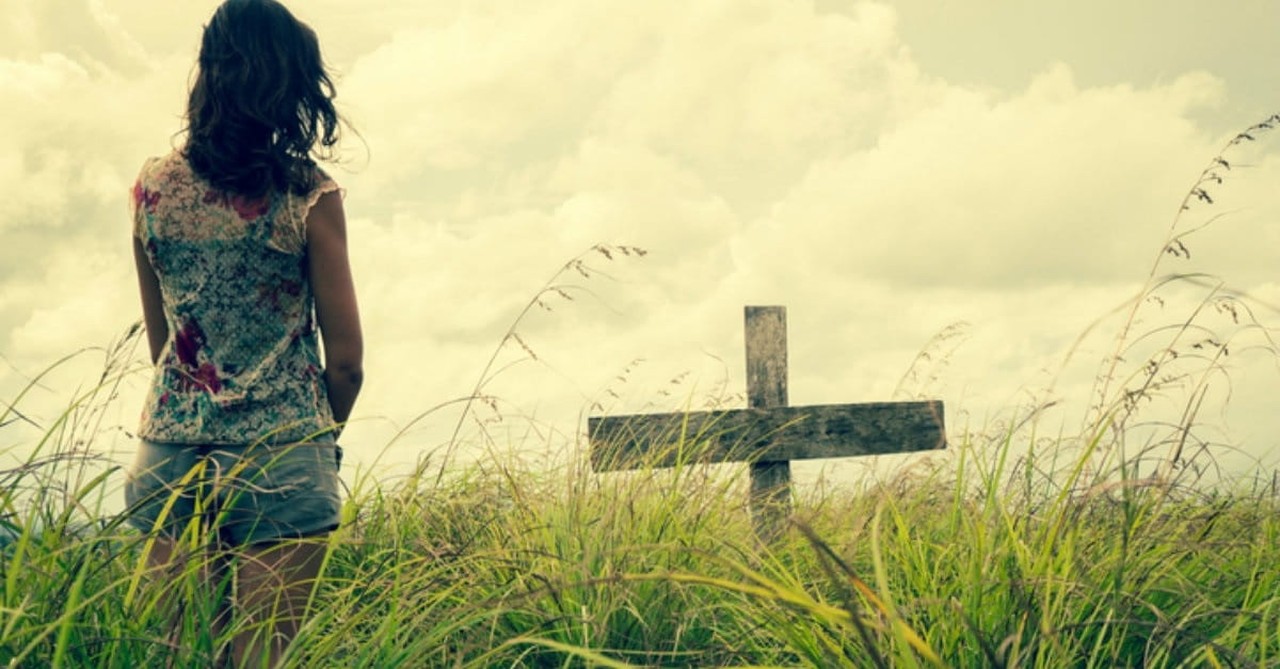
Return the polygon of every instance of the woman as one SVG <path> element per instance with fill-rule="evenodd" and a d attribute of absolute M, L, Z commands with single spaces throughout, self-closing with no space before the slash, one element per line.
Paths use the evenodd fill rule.
<path fill-rule="evenodd" d="M 297 630 L 324 557 L 325 535 L 337 527 L 340 512 L 337 434 L 353 408 L 362 380 L 362 338 L 347 252 L 344 211 L 338 187 L 311 157 L 335 146 L 340 121 L 332 103 L 335 91 L 323 65 L 315 33 L 275 0 L 226 0 L 204 30 L 196 78 L 187 103 L 187 137 L 183 148 L 145 163 L 134 189 L 134 249 L 154 377 L 142 416 L 140 449 L 125 490 L 133 525 L 157 537 L 148 561 L 155 567 L 183 571 L 192 555 L 208 562 L 199 570 L 207 593 L 223 592 L 223 603 L 209 621 L 215 640 L 230 623 L 235 664 L 276 663 Z M 317 339 L 324 338 L 323 368 Z"/>

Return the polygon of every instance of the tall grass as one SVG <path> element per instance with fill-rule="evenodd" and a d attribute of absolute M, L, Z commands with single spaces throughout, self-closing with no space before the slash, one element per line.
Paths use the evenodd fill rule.
<path fill-rule="evenodd" d="M 1247 301 L 1213 283 L 1199 310 L 1146 347 L 1157 364 L 1126 368 L 1119 360 L 1133 349 L 1135 313 L 1178 279 L 1156 265 L 1146 288 L 1125 306 L 1115 356 L 1105 361 L 1090 418 L 1077 433 L 1043 434 L 1035 410 L 997 431 L 954 435 L 948 452 L 864 488 L 799 494 L 790 531 L 766 546 L 753 535 L 741 469 L 691 466 L 603 475 L 590 472 L 584 452 L 553 468 L 532 468 L 494 449 L 480 462 L 453 465 L 449 476 L 357 481 L 344 509 L 345 526 L 334 534 L 311 616 L 284 662 L 293 667 L 813 666 L 818 667 L 1280 667 L 1280 491 L 1274 478 L 1205 488 L 1194 475 L 1213 451 L 1197 448 L 1196 403 L 1229 342 L 1207 347 L 1197 314 L 1215 310 L 1223 294 L 1244 314 Z M 163 579 L 141 565 L 149 541 L 102 511 L 102 500 L 118 494 L 121 474 L 92 453 L 100 413 L 123 374 L 134 332 L 110 350 L 108 372 L 52 425 L 23 461 L 0 473 L 0 521 L 7 532 L 0 556 L 0 662 L 23 667 L 209 667 L 223 641 L 207 631 L 217 593 L 197 589 L 199 561 Z M 1141 410 L 1146 397 L 1176 390 L 1187 404 L 1183 419 L 1152 429 Z M 19 396 L 0 413 L 1 427 L 18 411 Z M 1165 250 L 1187 243 L 1176 223 Z M 520 342 L 514 326 L 502 343 Z M 489 372 L 475 386 L 478 402 Z"/>
<path fill-rule="evenodd" d="M 1071 491 L 1024 475 L 1000 476 L 999 462 L 1015 444 L 965 440 L 954 445 L 957 466 L 920 469 L 862 492 L 799 500 L 795 531 L 767 547 L 754 538 L 742 486 L 695 468 L 600 477 L 576 466 L 558 471 L 520 471 L 504 464 L 469 471 L 430 489 L 365 482 L 348 503 L 353 522 L 336 534 L 313 616 L 291 651 L 288 666 L 379 667 L 464 666 L 1157 666 L 1273 666 L 1280 661 L 1280 496 L 1274 485 L 1215 493 L 1128 479 Z M 19 534 L 0 552 L 4 599 L 0 617 L 0 658 L 17 666 L 206 666 L 220 644 L 199 625 L 212 617 L 212 593 L 192 592 L 195 572 L 169 580 L 146 578 L 137 564 L 146 541 L 113 521 L 82 527 L 59 519 L 72 517 L 76 496 L 50 496 L 39 513 L 9 518 Z M 167 626 L 174 600 L 190 601 L 186 624 L 175 637 Z M 75 461 L 59 460 L 43 468 L 75 468 Z"/>

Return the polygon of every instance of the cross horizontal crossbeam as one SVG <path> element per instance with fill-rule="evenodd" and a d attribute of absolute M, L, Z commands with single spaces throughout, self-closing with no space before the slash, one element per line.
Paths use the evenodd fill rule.
<path fill-rule="evenodd" d="M 592 466 L 597 472 L 645 467 L 669 467 L 679 463 L 699 464 L 741 461 L 756 463 L 921 451 L 945 447 L 942 401 L 915 401 L 781 407 L 664 414 L 645 414 L 593 417 L 588 422 Z"/>

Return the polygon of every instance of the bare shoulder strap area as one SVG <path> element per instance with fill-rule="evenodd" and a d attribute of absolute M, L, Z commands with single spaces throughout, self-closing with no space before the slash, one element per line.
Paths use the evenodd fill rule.
<path fill-rule="evenodd" d="M 130 209 L 133 236 L 145 242 L 150 232 L 150 228 L 147 213 L 149 200 L 157 198 L 158 194 L 151 190 L 151 173 L 159 158 L 151 157 L 145 160 L 134 183 L 128 200 Z"/>
<path fill-rule="evenodd" d="M 306 244 L 306 220 L 311 210 L 322 196 L 330 192 L 342 192 L 341 187 L 321 169 L 317 168 L 317 185 L 303 196 L 289 194 L 286 198 L 282 215 L 284 225 L 278 226 L 287 230 L 278 230 L 272 240 L 281 246 L 280 250 L 293 253 L 301 253 Z"/>

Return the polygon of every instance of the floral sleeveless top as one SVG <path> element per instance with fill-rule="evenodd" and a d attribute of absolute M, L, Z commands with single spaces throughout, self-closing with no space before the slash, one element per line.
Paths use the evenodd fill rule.
<path fill-rule="evenodd" d="M 214 189 L 195 174 L 179 151 L 167 156 L 146 160 L 133 190 L 134 229 L 159 280 L 169 337 L 159 356 L 141 420 L 140 437 L 151 441 L 190 444 L 247 444 L 264 439 L 276 442 L 299 441 L 332 429 L 334 423 L 323 380 L 306 259 L 305 217 L 320 196 L 339 187 L 317 167 L 313 189 L 303 196 L 275 192 L 254 200 Z"/>

